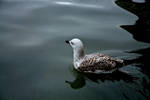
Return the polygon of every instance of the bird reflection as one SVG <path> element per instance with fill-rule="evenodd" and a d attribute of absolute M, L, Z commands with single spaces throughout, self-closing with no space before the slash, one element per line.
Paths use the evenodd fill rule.
<path fill-rule="evenodd" d="M 76 89 L 84 87 L 85 85 L 86 84 L 84 75 L 81 73 L 80 73 L 74 69 L 73 68 L 73 72 L 76 78 L 74 81 L 66 81 L 66 83 L 67 83 L 72 87 L 70 88 Z"/>
<path fill-rule="evenodd" d="M 67 83 L 72 87 L 70 88 L 77 89 L 84 87 L 86 85 L 86 81 L 87 79 L 92 81 L 93 82 L 97 83 L 98 85 L 100 82 L 104 82 L 103 83 L 107 80 L 114 82 L 112 81 L 118 81 L 122 80 L 128 83 L 129 82 L 135 82 L 133 81 L 138 79 L 137 77 L 133 77 L 132 75 L 119 71 L 116 71 L 112 73 L 106 74 L 98 74 L 82 73 L 77 71 L 76 69 L 72 68 L 71 71 L 75 77 L 75 80 L 71 81 L 66 81 L 66 83 Z"/>

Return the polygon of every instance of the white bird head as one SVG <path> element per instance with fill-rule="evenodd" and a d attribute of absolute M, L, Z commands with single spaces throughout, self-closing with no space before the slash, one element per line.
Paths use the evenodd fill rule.
<path fill-rule="evenodd" d="M 75 38 L 69 41 L 67 40 L 66 39 L 66 43 L 70 44 L 70 46 L 74 49 L 81 49 L 82 48 L 83 50 L 83 44 L 81 40 L 77 38 Z"/>
<path fill-rule="evenodd" d="M 74 54 L 74 58 L 78 58 L 77 59 L 84 57 L 84 48 L 83 44 L 81 40 L 77 38 L 75 38 L 71 40 L 70 41 L 66 40 L 66 43 L 71 44 L 69 45 L 73 48 Z"/>

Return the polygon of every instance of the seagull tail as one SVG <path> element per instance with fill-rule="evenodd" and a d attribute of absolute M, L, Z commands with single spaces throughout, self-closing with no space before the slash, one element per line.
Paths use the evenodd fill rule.
<path fill-rule="evenodd" d="M 118 59 L 116 59 L 116 62 L 118 67 L 122 67 L 124 64 L 124 60 Z"/>

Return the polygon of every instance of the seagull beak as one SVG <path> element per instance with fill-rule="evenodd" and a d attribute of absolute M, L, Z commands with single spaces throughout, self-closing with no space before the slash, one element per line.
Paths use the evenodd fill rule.
<path fill-rule="evenodd" d="M 64 41 L 68 44 L 69 44 L 69 41 L 68 40 Z"/>

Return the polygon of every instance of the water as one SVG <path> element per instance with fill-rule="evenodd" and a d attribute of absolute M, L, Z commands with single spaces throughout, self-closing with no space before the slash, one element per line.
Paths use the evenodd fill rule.
<path fill-rule="evenodd" d="M 58 100 L 62 99 L 67 100 L 96 100 L 126 100 L 146 100 L 150 98 L 150 82 L 149 63 L 146 59 L 150 56 L 149 48 L 150 46 L 149 41 L 145 41 L 145 37 L 149 40 L 148 34 L 145 35 L 145 29 L 142 36 L 138 31 L 132 31 L 133 27 L 137 25 L 137 21 L 142 17 L 137 16 L 136 13 L 132 13 L 120 7 L 121 0 L 116 1 L 112 0 L 38 0 L 1 0 L 0 3 L 0 71 L 0 100 Z M 87 53 L 100 52 L 119 58 L 125 59 L 128 64 L 121 69 L 130 72 L 130 75 L 124 75 L 120 73 L 116 73 L 107 75 L 87 75 L 80 73 L 73 69 L 72 60 L 72 49 L 63 41 L 77 37 L 78 37 L 84 42 L 86 51 Z M 135 37 L 139 35 L 139 39 Z"/>

